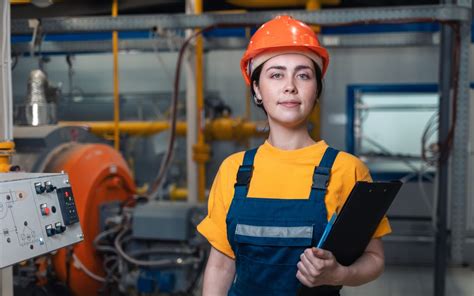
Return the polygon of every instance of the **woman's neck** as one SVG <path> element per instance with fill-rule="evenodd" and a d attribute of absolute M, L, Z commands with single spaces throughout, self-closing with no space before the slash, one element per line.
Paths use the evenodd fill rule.
<path fill-rule="evenodd" d="M 284 150 L 293 150 L 303 148 L 311 145 L 316 142 L 311 138 L 305 124 L 296 128 L 289 128 L 279 125 L 275 125 L 270 125 L 270 131 L 268 141 L 272 146 Z"/>

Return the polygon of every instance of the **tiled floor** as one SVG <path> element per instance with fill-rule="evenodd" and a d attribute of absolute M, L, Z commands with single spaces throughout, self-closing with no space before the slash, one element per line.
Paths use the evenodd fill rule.
<path fill-rule="evenodd" d="M 359 287 L 344 287 L 341 296 L 428 296 L 432 296 L 434 287 L 433 280 L 434 271 L 430 268 L 412 267 L 401 267 L 387 266 L 385 272 L 380 278 L 373 282 Z M 467 268 L 453 268 L 449 269 L 446 282 L 446 296 L 474 296 L 474 270 L 471 266 Z"/>

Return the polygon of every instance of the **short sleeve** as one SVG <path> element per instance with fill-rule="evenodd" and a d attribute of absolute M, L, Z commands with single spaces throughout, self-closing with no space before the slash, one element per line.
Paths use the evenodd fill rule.
<path fill-rule="evenodd" d="M 229 174 L 228 169 L 226 166 L 226 162 L 224 161 L 219 169 L 218 173 L 217 173 L 210 191 L 208 203 L 208 214 L 198 226 L 197 229 L 209 242 L 213 247 L 231 258 L 235 258 L 235 256 L 228 241 L 227 236 L 226 218 L 229 205 L 225 201 L 229 199 L 229 195 L 233 196 L 233 187 L 228 185 L 232 183 L 228 180 Z"/>

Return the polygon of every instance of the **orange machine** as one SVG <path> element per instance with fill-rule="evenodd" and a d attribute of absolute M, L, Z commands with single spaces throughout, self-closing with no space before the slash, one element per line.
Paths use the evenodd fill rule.
<path fill-rule="evenodd" d="M 57 172 L 64 171 L 68 173 L 75 197 L 76 205 L 85 239 L 83 242 L 72 247 L 72 252 L 82 265 L 95 275 L 104 276 L 101 257 L 97 253 L 92 242 L 99 232 L 99 208 L 101 204 L 113 201 L 125 201 L 135 193 L 135 185 L 130 170 L 121 155 L 111 147 L 103 144 L 89 144 L 67 143 L 52 151 L 45 161 L 44 172 Z M 62 249 L 55 255 L 53 260 L 55 269 L 60 279 L 67 282 L 73 293 L 77 295 L 97 295 L 97 291 L 101 288 L 102 283 L 88 275 L 80 268 L 75 265 L 69 250 Z"/>

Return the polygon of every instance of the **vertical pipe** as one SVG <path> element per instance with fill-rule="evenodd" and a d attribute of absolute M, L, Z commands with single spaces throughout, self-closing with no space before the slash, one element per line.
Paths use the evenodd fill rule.
<path fill-rule="evenodd" d="M 321 118 L 320 103 L 318 103 L 314 108 L 311 113 L 309 117 L 309 120 L 312 125 L 312 129 L 310 132 L 310 134 L 313 139 L 313 140 L 318 141 L 321 139 L 321 126 L 320 128 Z M 321 4 L 320 0 L 308 0 L 306 3 L 306 9 L 311 11 L 312 10 L 318 10 L 321 8 Z M 316 33 L 320 33 L 320 27 L 318 26 L 311 26 Z"/>
<path fill-rule="evenodd" d="M 246 121 L 250 121 L 251 119 L 251 100 L 254 98 L 251 98 L 251 93 L 250 89 L 252 86 L 251 84 L 250 87 L 247 88 L 246 93 L 246 102 L 245 117 Z M 249 27 L 246 27 L 245 29 L 245 33 L 246 39 L 250 40 L 251 36 L 251 31 Z"/>
<path fill-rule="evenodd" d="M 464 259 L 464 254 L 466 231 L 466 206 L 469 196 L 467 190 L 469 182 L 468 175 L 469 153 L 469 113 L 470 107 L 469 67 L 470 63 L 469 58 L 471 42 L 471 22 L 467 21 L 460 24 L 460 47 L 459 74 L 458 85 L 454 85 L 457 89 L 458 96 L 456 107 L 456 128 L 454 138 L 451 172 L 451 213 L 450 217 L 451 225 L 451 256 L 453 264 L 462 264 Z"/>
<path fill-rule="evenodd" d="M 0 295 L 5 296 L 13 296 L 13 280 L 12 267 L 6 267 L 8 268 L 0 269 Z"/>
<path fill-rule="evenodd" d="M 198 128 L 197 147 L 199 154 L 203 153 L 203 150 L 206 145 L 205 142 L 204 130 L 205 126 L 204 102 L 203 71 L 203 40 L 202 35 L 199 35 L 196 40 L 196 88 L 197 110 L 197 124 Z M 206 161 L 203 159 L 201 154 L 198 161 L 198 200 L 202 202 L 205 200 L 206 175 L 205 164 Z M 202 0 L 195 0 L 195 14 L 202 14 L 203 10 L 203 5 Z"/>
<path fill-rule="evenodd" d="M 448 237 L 447 232 L 447 223 L 448 205 L 449 163 L 448 158 L 441 154 L 438 163 L 438 182 L 437 186 L 438 194 L 436 217 L 435 259 L 434 280 L 434 296 L 445 296 L 445 291 L 446 269 L 447 265 L 448 249 L 447 241 Z M 439 143 L 447 143 L 450 126 L 450 118 L 451 110 L 450 106 L 451 96 L 452 59 L 453 49 L 453 30 L 449 25 L 441 24 L 441 37 L 439 59 L 439 92 L 440 96 L 439 109 Z M 443 1 L 446 3 L 451 1 Z"/>
<path fill-rule="evenodd" d="M 13 121 L 12 117 L 13 111 L 13 107 L 11 87 L 11 70 L 10 59 L 11 55 L 10 40 L 10 4 L 8 0 L 0 0 L 0 85 L 0 165 L 3 167 L 2 172 L 6 170 L 9 166 L 10 160 L 10 156 L 13 152 L 14 145 L 13 142 Z M 12 266 L 4 269 L 0 269 L 0 295 L 5 296 L 13 296 L 13 283 Z"/>
<path fill-rule="evenodd" d="M 186 144 L 187 179 L 188 195 L 188 202 L 196 203 L 198 199 L 198 167 L 193 158 L 193 148 L 197 141 L 197 133 L 198 127 L 196 126 L 197 118 L 196 82 L 194 78 L 195 77 L 194 73 L 193 60 L 190 55 L 190 51 L 188 49 L 184 61 L 186 81 L 186 121 L 187 125 Z M 194 9 L 193 0 L 186 0 L 186 14 L 194 14 Z M 186 30 L 186 39 L 192 34 L 192 30 Z"/>
<path fill-rule="evenodd" d="M 118 32 L 114 30 L 112 34 L 113 48 L 113 81 L 114 103 L 114 148 L 119 151 L 120 147 L 120 133 L 119 129 L 120 113 L 119 88 L 119 84 L 118 61 Z M 118 0 L 113 0 L 112 9 L 112 17 L 118 17 Z"/>
<path fill-rule="evenodd" d="M 0 143 L 5 141 L 7 142 L 12 141 L 13 137 L 12 130 L 13 120 L 12 118 L 13 110 L 11 76 L 10 50 L 11 52 L 10 43 L 10 6 L 9 1 L 1 0 L 0 3 L 1 12 L 0 21 L 0 92 Z"/>

